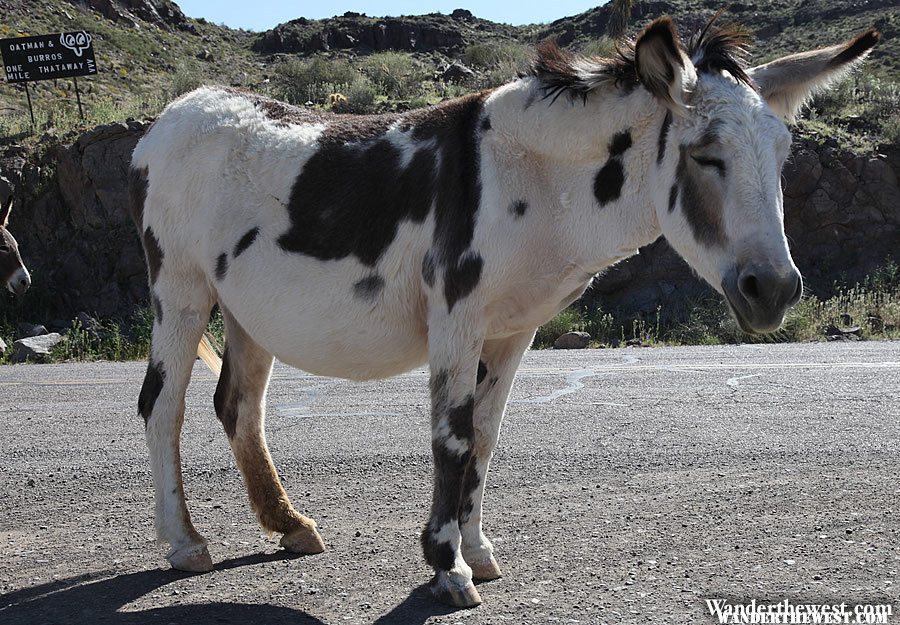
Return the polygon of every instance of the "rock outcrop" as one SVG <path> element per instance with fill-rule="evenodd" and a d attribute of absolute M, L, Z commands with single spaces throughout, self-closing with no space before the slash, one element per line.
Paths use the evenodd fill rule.
<path fill-rule="evenodd" d="M 392 18 L 376 20 L 354 15 L 330 19 L 322 24 L 301 18 L 284 24 L 262 34 L 253 46 L 253 51 L 267 53 L 293 53 L 310 54 L 329 50 L 350 49 L 365 51 L 379 51 L 392 50 L 412 52 L 428 51 L 437 49 L 452 50 L 461 47 L 464 43 L 462 32 L 451 23 L 446 23 L 442 20 L 425 20 L 419 17 L 415 21 Z"/>
<path fill-rule="evenodd" d="M 29 163 L 14 149 L 6 156 L 0 156 L 0 177 L 9 180 L 16 188 L 17 204 L 10 226 L 19 243 L 26 264 L 33 273 L 34 286 L 28 297 L 44 296 L 52 314 L 64 318 L 71 318 L 77 311 L 89 311 L 101 317 L 125 316 L 148 297 L 143 255 L 135 229 L 127 213 L 127 173 L 132 151 L 148 124 L 131 122 L 101 126 L 82 135 L 70 146 L 52 146 L 38 163 Z M 57 171 L 49 184 L 40 182 L 41 169 L 54 163 Z"/>
<path fill-rule="evenodd" d="M 169 0 L 68 0 L 73 4 L 81 6 L 87 6 L 111 21 L 133 27 L 138 26 L 138 20 L 165 28 L 169 27 L 190 32 L 196 33 L 195 27 L 177 5 Z"/>

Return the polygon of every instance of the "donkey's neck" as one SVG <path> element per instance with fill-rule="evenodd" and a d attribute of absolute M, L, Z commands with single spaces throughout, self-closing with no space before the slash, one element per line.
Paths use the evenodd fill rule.
<path fill-rule="evenodd" d="M 543 226 L 569 262 L 593 273 L 635 252 L 638 248 L 655 240 L 661 233 L 655 207 L 664 204 L 675 173 L 657 163 L 659 139 L 666 112 L 650 94 L 640 88 L 624 96 L 612 86 L 604 93 L 593 93 L 587 102 L 567 100 L 565 95 L 552 105 L 529 78 L 498 89 L 489 99 L 486 108 L 491 121 L 492 138 L 488 143 L 490 154 L 507 183 L 527 187 L 527 195 L 547 217 Z"/>

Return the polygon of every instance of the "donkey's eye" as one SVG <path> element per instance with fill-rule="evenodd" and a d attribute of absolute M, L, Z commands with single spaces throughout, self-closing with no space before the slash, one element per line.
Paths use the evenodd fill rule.
<path fill-rule="evenodd" d="M 713 168 L 717 170 L 720 175 L 724 176 L 726 171 L 726 164 L 720 159 L 711 157 L 699 156 L 694 156 L 690 157 L 699 165 L 703 167 Z"/>

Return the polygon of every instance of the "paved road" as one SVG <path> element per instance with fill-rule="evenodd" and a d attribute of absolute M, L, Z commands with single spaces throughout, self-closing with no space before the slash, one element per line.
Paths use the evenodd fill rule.
<path fill-rule="evenodd" d="M 330 550 L 316 557 L 289 557 L 256 527 L 226 441 L 211 407 L 214 378 L 198 364 L 188 396 L 184 451 L 186 485 L 196 525 L 210 540 L 216 571 L 193 577 L 167 570 L 152 532 L 151 480 L 136 402 L 144 366 L 138 363 L 0 367 L 0 622 L 7 624 L 78 623 L 291 623 L 295 624 L 554 623 L 711 623 L 702 600 L 712 597 L 827 602 L 896 602 L 900 593 L 900 343 L 845 343 L 808 345 L 539 352 L 529 354 L 520 373 L 489 483 L 486 524 L 506 577 L 482 586 L 483 606 L 455 613 L 433 604 L 421 584 L 429 578 L 417 546 L 430 495 L 430 467 L 424 370 L 379 383 L 356 384 L 312 377 L 279 365 L 270 388 L 268 432 L 273 455 L 297 507 L 316 518 Z"/>

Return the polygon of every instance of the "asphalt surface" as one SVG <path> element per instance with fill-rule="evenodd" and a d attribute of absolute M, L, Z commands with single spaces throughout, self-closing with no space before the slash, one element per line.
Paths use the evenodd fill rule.
<path fill-rule="evenodd" d="M 316 519 L 329 550 L 318 556 L 293 557 L 257 527 L 227 442 L 212 409 L 213 376 L 198 363 L 188 395 L 183 450 L 186 488 L 195 525 L 209 540 L 216 571 L 195 577 L 169 570 L 153 534 L 151 476 L 136 400 L 144 371 L 143 363 L 0 367 L 0 624 L 107 623 L 423 624 L 428 623 L 712 623 L 703 600 L 713 598 L 897 604 L 900 585 L 900 342 L 531 352 L 520 371 L 489 478 L 485 524 L 506 577 L 479 586 L 485 604 L 473 610 L 453 612 L 432 602 L 424 584 L 430 577 L 417 543 L 431 494 L 426 372 L 422 370 L 381 382 L 360 384 L 312 377 L 278 364 L 270 387 L 267 429 L 272 454 L 297 508 Z"/>

